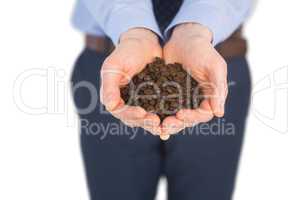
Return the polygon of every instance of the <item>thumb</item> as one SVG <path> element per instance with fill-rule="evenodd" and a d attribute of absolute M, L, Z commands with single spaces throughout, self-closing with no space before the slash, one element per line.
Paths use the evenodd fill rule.
<path fill-rule="evenodd" d="M 209 74 L 211 82 L 213 83 L 213 87 L 212 89 L 213 95 L 210 100 L 210 104 L 214 113 L 217 117 L 222 117 L 224 114 L 225 101 L 226 99 L 228 87 L 227 86 L 227 66 L 226 62 L 222 59 L 217 65 L 213 66 Z"/>
<path fill-rule="evenodd" d="M 120 93 L 119 85 L 121 77 L 121 73 L 120 71 L 104 69 L 102 70 L 101 71 L 101 85 L 100 96 L 100 100 L 104 105 L 108 111 L 112 111 L 117 107 L 121 100 Z"/>

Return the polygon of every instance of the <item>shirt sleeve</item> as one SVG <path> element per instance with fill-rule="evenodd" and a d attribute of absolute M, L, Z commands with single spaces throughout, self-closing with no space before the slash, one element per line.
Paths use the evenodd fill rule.
<path fill-rule="evenodd" d="M 112 40 L 116 44 L 118 43 L 120 35 L 125 32 L 131 28 L 140 27 L 146 28 L 151 30 L 161 37 L 162 35 L 157 24 L 152 7 L 152 3 L 151 0 L 81 0 L 102 29 Z"/>
<path fill-rule="evenodd" d="M 217 45 L 219 43 L 223 41 L 231 35 L 242 23 L 248 15 L 251 7 L 252 0 L 185 0 L 179 11 L 171 23 L 166 30 L 165 35 L 169 35 L 170 30 L 175 26 L 182 23 L 192 22 L 201 24 L 207 27 L 212 31 L 213 35 L 213 45 Z"/>

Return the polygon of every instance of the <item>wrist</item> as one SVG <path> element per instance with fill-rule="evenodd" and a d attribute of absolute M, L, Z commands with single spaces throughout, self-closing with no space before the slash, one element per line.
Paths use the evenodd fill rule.
<path fill-rule="evenodd" d="M 143 41 L 153 42 L 157 43 L 159 40 L 157 35 L 149 29 L 143 28 L 132 28 L 125 32 L 120 36 L 120 44 L 123 41 L 129 40 L 131 39 Z"/>
<path fill-rule="evenodd" d="M 172 37 L 182 37 L 183 35 L 187 37 L 194 37 L 201 38 L 209 42 L 212 42 L 213 37 L 213 33 L 206 27 L 198 23 L 182 23 L 184 24 L 180 24 L 175 27 L 172 34 Z"/>

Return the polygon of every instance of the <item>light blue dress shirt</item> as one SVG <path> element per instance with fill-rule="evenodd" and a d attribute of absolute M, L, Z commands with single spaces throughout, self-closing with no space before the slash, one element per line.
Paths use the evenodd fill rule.
<path fill-rule="evenodd" d="M 252 0 L 185 0 L 177 14 L 164 33 L 161 33 L 157 24 L 152 7 L 152 0 L 77 0 L 74 11 L 72 21 L 75 27 L 85 33 L 99 36 L 106 35 L 110 37 L 115 44 L 117 44 L 121 34 L 131 28 L 138 27 L 148 28 L 157 34 L 163 39 L 167 39 L 168 33 L 171 28 L 181 23 L 190 22 L 199 23 L 209 28 L 213 34 L 213 44 L 215 45 L 223 41 L 233 33 L 244 21 L 248 15 L 251 7 Z"/>

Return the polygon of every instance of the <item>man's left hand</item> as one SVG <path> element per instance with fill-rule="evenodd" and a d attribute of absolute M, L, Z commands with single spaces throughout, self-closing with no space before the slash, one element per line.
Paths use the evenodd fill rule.
<path fill-rule="evenodd" d="M 225 61 L 219 53 L 215 49 L 211 43 L 212 39 L 212 33 L 205 27 L 199 24 L 193 23 L 185 23 L 174 28 L 171 38 L 163 48 L 163 56 L 167 64 L 176 62 L 181 63 L 188 73 L 204 87 L 204 94 L 205 98 L 202 102 L 199 108 L 193 109 L 183 109 L 178 111 L 175 116 L 166 117 L 162 124 L 162 137 L 167 138 L 169 135 L 174 134 L 187 127 L 193 126 L 198 123 L 210 121 L 214 116 L 221 117 L 224 115 L 224 106 L 227 93 L 227 65 Z"/>

